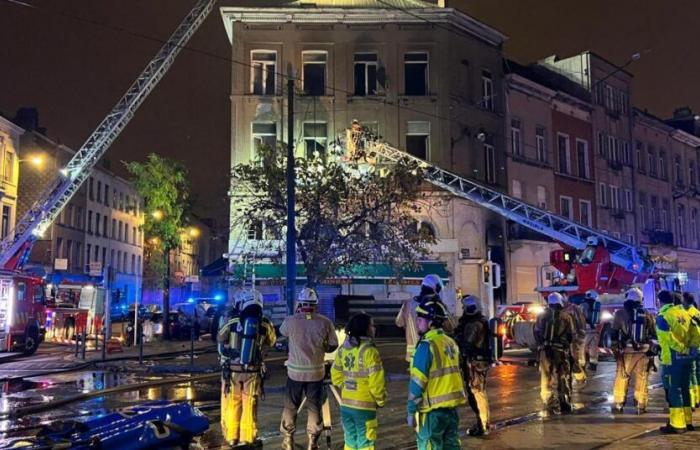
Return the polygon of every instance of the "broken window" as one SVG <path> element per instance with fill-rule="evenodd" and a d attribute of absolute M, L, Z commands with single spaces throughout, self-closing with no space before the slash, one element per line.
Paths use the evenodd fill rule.
<path fill-rule="evenodd" d="M 424 52 L 411 52 L 404 55 L 405 89 L 405 95 L 410 96 L 416 96 L 427 95 L 428 89 L 428 54 Z"/>
<path fill-rule="evenodd" d="M 314 157 L 314 152 L 318 152 L 321 156 L 325 153 L 327 142 L 327 124 L 324 122 L 317 122 L 313 123 L 303 123 L 303 136 L 305 144 L 305 150 L 306 158 Z"/>
<path fill-rule="evenodd" d="M 354 53 L 354 76 L 355 86 L 354 95 L 358 96 L 377 95 L 378 91 L 377 86 L 377 70 L 378 66 L 376 53 Z"/>
<path fill-rule="evenodd" d="M 317 96 L 325 95 L 326 72 L 327 58 L 327 52 L 323 51 L 307 51 L 302 53 L 303 73 L 303 90 L 306 95 Z"/>
<path fill-rule="evenodd" d="M 252 93 L 255 95 L 276 95 L 275 77 L 276 69 L 276 51 L 271 51 L 261 50 L 261 51 L 251 51 L 251 72 Z"/>

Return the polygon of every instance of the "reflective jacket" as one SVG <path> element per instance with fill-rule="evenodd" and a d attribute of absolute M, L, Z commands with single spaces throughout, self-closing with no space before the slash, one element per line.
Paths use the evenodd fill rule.
<path fill-rule="evenodd" d="M 358 346 L 356 339 L 348 337 L 343 345 L 339 348 L 331 370 L 332 383 L 341 388 L 342 406 L 356 409 L 369 410 L 374 410 L 378 407 L 382 407 L 386 402 L 386 388 L 384 371 L 378 350 L 372 341 L 368 338 L 363 338 Z"/>
<path fill-rule="evenodd" d="M 240 357 L 240 347 L 241 343 L 240 332 L 240 317 L 234 316 L 220 328 L 217 337 L 217 342 L 222 348 L 221 354 L 230 360 L 233 372 L 239 372 L 244 371 L 253 372 L 260 369 L 260 365 L 248 366 L 245 368 L 241 365 L 237 363 Z M 263 316 L 259 325 L 256 340 L 256 355 L 254 359 L 262 362 L 263 358 L 263 350 L 267 347 L 271 347 L 275 345 L 276 341 L 276 335 L 274 327 L 272 323 L 268 318 Z"/>
<path fill-rule="evenodd" d="M 459 365 L 460 361 L 459 350 L 454 340 L 445 334 L 442 329 L 430 329 L 418 343 L 411 365 L 410 376 L 409 393 L 407 407 L 408 413 L 413 414 L 417 411 L 422 413 L 441 408 L 452 408 L 466 403 L 466 398 L 463 381 Z"/>
<path fill-rule="evenodd" d="M 322 381 L 325 375 L 324 360 L 325 353 L 334 351 L 338 346 L 337 337 L 333 323 L 325 316 L 315 313 L 307 313 L 300 312 L 286 318 L 280 326 L 280 333 L 288 338 L 288 346 L 289 350 L 287 364 L 286 362 L 288 376 L 291 380 L 302 382 Z"/>
<path fill-rule="evenodd" d="M 455 333 L 455 339 L 459 346 L 461 355 L 464 359 L 488 361 L 491 359 L 489 343 L 489 336 L 490 332 L 488 322 L 481 313 L 470 315 L 464 314 L 459 320 Z"/>
<path fill-rule="evenodd" d="M 576 334 L 574 319 L 565 311 L 556 307 L 548 307 L 545 311 L 537 316 L 533 332 L 536 342 L 539 346 L 555 350 L 569 352 L 571 345 Z"/>
<path fill-rule="evenodd" d="M 695 327 L 691 331 L 691 347 L 698 349 L 700 346 L 700 311 L 695 306 L 691 305 L 686 311 L 687 311 L 691 318 L 692 323 Z"/>
<path fill-rule="evenodd" d="M 671 365 L 674 360 L 688 358 L 691 345 L 691 317 L 688 313 L 682 306 L 678 305 L 665 304 L 660 310 L 656 318 L 656 329 L 661 351 L 660 361 L 664 365 Z"/>
<path fill-rule="evenodd" d="M 417 296 L 403 301 L 401 308 L 395 319 L 395 324 L 400 328 L 404 328 L 407 347 L 406 350 L 406 358 L 409 362 L 413 356 L 415 348 L 420 338 L 418 332 L 416 322 L 416 307 L 425 299 L 431 297 L 436 300 L 442 302 L 438 294 L 434 294 L 429 296 Z M 446 332 L 450 333 L 456 328 L 456 320 L 448 311 L 448 317 L 444 322 L 443 327 Z"/>
<path fill-rule="evenodd" d="M 586 329 L 586 318 L 581 307 L 573 303 L 569 302 L 564 308 L 563 310 L 571 316 L 574 322 L 575 330 L 575 335 L 579 338 L 585 337 Z"/>

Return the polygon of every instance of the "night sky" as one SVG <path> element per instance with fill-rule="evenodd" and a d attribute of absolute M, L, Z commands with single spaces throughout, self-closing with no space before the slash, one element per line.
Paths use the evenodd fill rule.
<path fill-rule="evenodd" d="M 34 106 L 39 109 L 41 122 L 50 137 L 71 147 L 78 148 L 126 90 L 161 45 L 140 35 L 166 40 L 196 0 L 24 0 L 40 9 L 31 9 L 0 0 L 0 112 L 11 119 L 19 106 Z M 591 1 L 557 0 L 457 0 L 450 3 L 509 36 L 505 49 L 508 56 L 524 64 L 552 54 L 569 55 L 584 50 L 592 50 L 621 65 L 636 51 L 643 56 L 627 68 L 635 76 L 633 102 L 661 117 L 669 117 L 676 106 L 687 105 L 700 112 L 700 91 L 697 86 L 700 70 L 698 54 L 700 5 L 698 1 L 607 0 Z M 205 215 L 227 216 L 225 197 L 229 159 L 229 115 L 230 49 L 219 13 L 214 11 L 188 45 L 219 57 L 215 57 L 185 50 L 107 154 L 115 169 L 118 161 L 140 159 L 152 152 L 179 159 L 190 168 L 197 209 Z M 66 16 L 79 16 L 109 27 L 76 20 Z M 219 5 L 239 4 L 243 2 L 225 1 Z"/>

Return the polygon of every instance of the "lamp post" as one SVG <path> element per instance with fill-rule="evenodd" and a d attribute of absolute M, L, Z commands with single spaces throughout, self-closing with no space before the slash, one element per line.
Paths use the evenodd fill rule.
<path fill-rule="evenodd" d="M 28 162 L 37 168 L 41 168 L 45 162 L 46 161 L 45 156 L 44 154 L 32 154 L 27 156 L 27 158 L 17 160 L 19 164 L 20 163 Z"/>

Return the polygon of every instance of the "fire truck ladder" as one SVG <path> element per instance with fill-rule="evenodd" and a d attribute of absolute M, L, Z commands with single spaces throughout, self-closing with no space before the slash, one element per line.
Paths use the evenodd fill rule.
<path fill-rule="evenodd" d="M 213 9 L 216 0 L 199 0 L 175 31 L 107 116 L 98 126 L 61 172 L 61 176 L 50 186 L 18 222 L 11 234 L 0 243 L 0 265 L 10 269 L 19 268 L 25 258 L 21 254 L 28 255 L 32 242 L 42 235 L 60 213 L 90 174 L 93 168 L 130 121 L 139 107 L 167 72 L 182 49 Z"/>
<path fill-rule="evenodd" d="M 423 169 L 426 180 L 435 185 L 450 192 L 456 196 L 470 201 L 494 212 L 530 229 L 548 236 L 564 245 L 581 250 L 588 246 L 592 237 L 608 249 L 612 262 L 633 272 L 651 271 L 652 266 L 643 249 L 617 239 L 599 231 L 572 221 L 563 217 L 543 210 L 490 188 L 442 169 L 410 154 L 395 148 L 368 135 L 360 138 L 368 155 L 372 157 L 377 156 L 395 163 L 403 159 L 413 160 Z"/>

